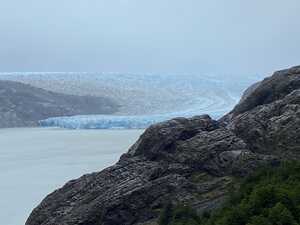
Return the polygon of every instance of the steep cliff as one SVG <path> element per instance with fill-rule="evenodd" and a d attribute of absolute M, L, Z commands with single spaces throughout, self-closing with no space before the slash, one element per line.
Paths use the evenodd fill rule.
<path fill-rule="evenodd" d="M 300 67 L 295 67 L 287 70 L 278 72 L 249 89 L 240 102 L 233 110 L 219 121 L 215 121 L 207 115 L 198 116 L 189 119 L 183 118 L 178 118 L 154 125 L 147 129 L 137 142 L 122 156 L 117 164 L 100 172 L 86 175 L 76 180 L 71 181 L 45 198 L 42 202 L 32 213 L 28 219 L 26 225 L 122 225 L 156 224 L 157 217 L 165 201 L 187 203 L 199 211 L 210 209 L 220 206 L 235 184 L 236 177 L 244 176 L 263 165 L 277 165 L 281 159 L 299 158 L 300 154 L 299 136 L 300 132 Z"/>

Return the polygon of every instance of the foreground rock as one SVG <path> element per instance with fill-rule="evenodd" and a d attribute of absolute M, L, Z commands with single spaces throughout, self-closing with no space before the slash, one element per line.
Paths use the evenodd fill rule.
<path fill-rule="evenodd" d="M 114 102 L 107 98 L 84 96 L 75 96 L 56 93 L 33 87 L 29 85 L 11 81 L 0 81 L 0 128 L 7 127 L 14 127 L 37 126 L 39 121 L 50 117 L 75 115 L 84 114 L 110 114 L 118 110 L 118 106 Z"/>
<path fill-rule="evenodd" d="M 206 115 L 188 119 L 178 118 L 151 126 L 129 150 L 126 154 L 122 156 L 117 164 L 100 172 L 87 175 L 69 182 L 63 187 L 48 196 L 31 214 L 26 225 L 111 225 L 154 224 L 163 205 L 167 201 L 186 203 L 201 211 L 218 207 L 224 200 L 234 184 L 234 177 L 247 175 L 261 165 L 270 164 L 277 164 L 280 159 L 299 156 L 300 100 L 299 82 L 300 76 L 298 67 L 280 72 L 256 85 L 247 94 L 232 112 L 217 122 Z"/>
<path fill-rule="evenodd" d="M 255 89 L 236 106 L 233 111 L 222 119 L 227 124 L 227 128 L 233 131 L 239 137 L 244 140 L 248 147 L 254 152 L 277 155 L 286 158 L 299 158 L 300 154 L 300 67 L 295 67 L 290 69 L 276 72 L 273 76 L 265 79 L 256 86 Z"/>

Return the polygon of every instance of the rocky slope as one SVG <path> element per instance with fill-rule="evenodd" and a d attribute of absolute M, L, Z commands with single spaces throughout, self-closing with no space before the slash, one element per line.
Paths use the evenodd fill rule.
<path fill-rule="evenodd" d="M 25 84 L 11 81 L 0 81 L 0 128 L 7 127 L 13 127 L 36 126 L 39 120 L 57 116 L 65 116 L 83 114 L 109 114 L 115 112 L 118 107 L 114 102 L 107 98 L 86 96 L 78 96 L 61 94 L 48 91 Z"/>
<path fill-rule="evenodd" d="M 71 181 L 45 198 L 39 206 L 35 209 L 27 220 L 26 225 L 120 225 L 155 224 L 160 210 L 166 201 L 188 203 L 199 211 L 219 207 L 235 184 L 235 178 L 250 173 L 258 167 L 267 164 L 276 165 L 281 160 L 298 157 L 300 152 L 299 138 L 300 134 L 300 67 L 296 67 L 286 70 L 280 71 L 249 89 L 238 105 L 218 122 L 205 115 L 189 118 L 178 118 L 154 125 L 147 129 L 137 142 L 122 156 L 117 164 L 100 172 L 86 175 L 76 180 Z"/>

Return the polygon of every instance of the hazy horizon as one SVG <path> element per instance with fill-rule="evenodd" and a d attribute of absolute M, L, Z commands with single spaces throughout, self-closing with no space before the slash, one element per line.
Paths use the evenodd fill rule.
<path fill-rule="evenodd" d="M 34 0 L 22 1 L 12 0 L 1 3 L 0 16 L 0 30 L 2 35 L 0 41 L 0 72 L 53 72 L 57 71 L 66 72 L 72 71 L 79 72 L 105 72 L 156 73 L 199 74 L 268 75 L 275 70 L 281 69 L 300 64 L 300 52 L 297 47 L 300 37 L 300 32 L 297 28 L 300 24 L 300 2 L 296 0 L 279 1 L 275 2 L 270 0 L 261 1 L 257 0 L 252 1 L 224 0 L 201 1 L 193 0 L 185 1 L 175 0 L 155 1 L 131 0 L 114 0 L 108 1 L 98 0 L 80 1 L 62 0 L 42 1 Z"/>

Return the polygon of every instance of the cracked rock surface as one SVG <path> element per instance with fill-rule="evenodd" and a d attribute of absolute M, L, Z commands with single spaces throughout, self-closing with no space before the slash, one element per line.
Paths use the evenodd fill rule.
<path fill-rule="evenodd" d="M 204 115 L 191 118 L 177 118 L 161 123 L 153 125 L 146 130 L 126 154 L 122 155 L 117 164 L 100 172 L 85 175 L 78 179 L 70 181 L 60 189 L 47 196 L 28 218 L 26 225 L 150 225 L 154 225 L 164 203 L 169 200 L 175 203 L 188 203 L 199 211 L 216 208 L 222 203 L 235 183 L 235 177 L 247 175 L 260 166 L 268 164 L 275 165 L 282 159 L 299 158 L 300 122 L 300 67 L 295 67 L 290 69 L 277 72 L 272 76 L 248 89 L 239 104 L 227 115 L 218 121 L 211 119 L 208 115 Z"/>

